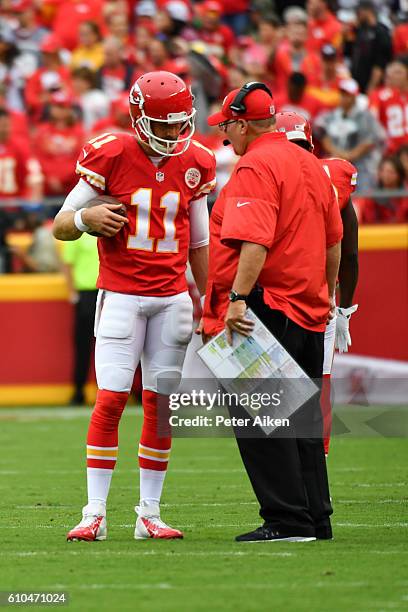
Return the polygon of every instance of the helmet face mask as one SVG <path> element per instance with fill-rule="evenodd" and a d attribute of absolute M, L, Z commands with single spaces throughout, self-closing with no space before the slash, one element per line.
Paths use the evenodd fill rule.
<path fill-rule="evenodd" d="M 164 70 L 145 74 L 136 81 L 131 90 L 129 96 L 132 125 L 139 141 L 147 145 L 156 153 L 161 156 L 174 156 L 179 155 L 186 151 L 190 143 L 195 130 L 194 120 L 196 111 L 193 107 L 193 98 L 191 92 L 184 82 L 177 76 Z M 165 126 L 173 126 L 179 125 L 177 139 L 167 137 Z M 155 126 L 161 134 L 157 135 L 155 131 Z M 156 127 L 163 125 L 163 130 Z"/>

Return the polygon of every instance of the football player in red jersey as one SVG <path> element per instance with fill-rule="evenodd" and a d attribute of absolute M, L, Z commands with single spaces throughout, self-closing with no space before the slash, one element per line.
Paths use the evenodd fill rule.
<path fill-rule="evenodd" d="M 54 222 L 54 235 L 61 240 L 77 239 L 85 230 L 103 235 L 98 241 L 100 264 L 98 283 L 99 293 L 95 323 L 96 339 L 95 355 L 98 393 L 88 432 L 87 448 L 88 503 L 83 510 L 83 520 L 68 535 L 68 540 L 106 539 L 106 502 L 118 447 L 118 425 L 132 385 L 134 373 L 140 359 L 142 364 L 144 421 L 139 448 L 140 483 L 140 502 L 134 538 L 181 538 L 183 533 L 168 526 L 161 520 L 159 504 L 170 452 L 171 438 L 169 431 L 158 431 L 158 403 L 167 401 L 168 395 L 178 388 L 186 349 L 192 334 L 192 303 L 188 294 L 185 273 L 188 258 L 200 295 L 205 293 L 208 252 L 208 227 L 207 194 L 215 185 L 215 157 L 210 151 L 193 140 L 195 111 L 190 90 L 180 78 L 170 72 L 158 71 L 141 75 L 130 91 L 130 112 L 136 136 L 124 133 L 102 134 L 85 145 L 77 163 L 78 183 L 66 199 Z M 88 202 L 101 193 L 116 198 L 121 204 L 104 203 L 87 207 Z M 127 207 L 127 219 L 118 214 L 122 204 Z"/>
<path fill-rule="evenodd" d="M 322 389 L 321 402 L 324 419 L 324 442 L 326 455 L 329 449 L 331 425 L 330 379 L 335 346 L 341 352 L 347 352 L 351 342 L 349 327 L 350 316 L 357 310 L 357 305 L 353 305 L 353 298 L 358 278 L 358 222 L 351 199 L 351 195 L 355 189 L 357 178 L 357 170 L 349 161 L 337 158 L 319 159 L 319 161 L 331 180 L 341 214 L 343 225 L 343 237 L 341 245 L 341 259 L 339 273 L 340 306 L 336 308 L 336 317 L 329 322 L 326 328 L 323 373 L 324 380 Z M 312 152 L 313 148 L 312 131 L 309 121 L 300 114 L 288 111 L 276 113 L 276 129 L 286 133 L 287 139 Z"/>

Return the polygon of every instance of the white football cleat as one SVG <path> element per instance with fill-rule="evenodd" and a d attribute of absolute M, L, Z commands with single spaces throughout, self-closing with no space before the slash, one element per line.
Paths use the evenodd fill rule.
<path fill-rule="evenodd" d="M 85 506 L 83 509 L 83 517 L 81 521 L 78 525 L 68 532 L 67 537 L 67 541 L 87 541 L 106 540 L 107 536 L 106 509 L 102 504 L 97 507 L 93 507 Z"/>
<path fill-rule="evenodd" d="M 135 506 L 135 510 L 138 515 L 135 528 L 134 537 L 136 539 L 147 539 L 151 538 L 158 539 L 183 539 L 183 534 L 182 532 L 167 525 L 160 519 L 160 511 L 159 504 L 141 501 L 140 506 Z"/>

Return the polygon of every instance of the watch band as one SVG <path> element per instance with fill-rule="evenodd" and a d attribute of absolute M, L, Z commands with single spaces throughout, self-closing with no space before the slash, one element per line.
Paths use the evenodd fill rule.
<path fill-rule="evenodd" d="M 229 299 L 232 303 L 233 302 L 241 300 L 246 301 L 246 300 L 248 296 L 246 295 L 240 294 L 235 291 L 236 290 L 231 290 L 229 295 Z"/>

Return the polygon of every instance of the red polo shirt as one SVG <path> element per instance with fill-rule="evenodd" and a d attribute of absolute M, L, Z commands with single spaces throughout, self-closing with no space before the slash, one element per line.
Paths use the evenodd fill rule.
<path fill-rule="evenodd" d="M 224 327 L 224 319 L 228 305 L 228 295 L 235 277 L 242 241 L 264 245 L 269 251 L 258 281 L 264 288 L 264 300 L 270 307 L 281 311 L 302 327 L 315 331 L 324 331 L 328 312 L 328 289 L 326 279 L 326 249 L 342 239 L 342 224 L 338 205 L 329 179 L 316 157 L 286 139 L 285 134 L 274 132 L 262 135 L 250 144 L 245 154 L 238 163 L 230 179 L 221 192 L 212 210 L 210 222 L 210 251 L 209 274 L 204 313 L 204 329 L 207 334 L 215 334 Z"/>

